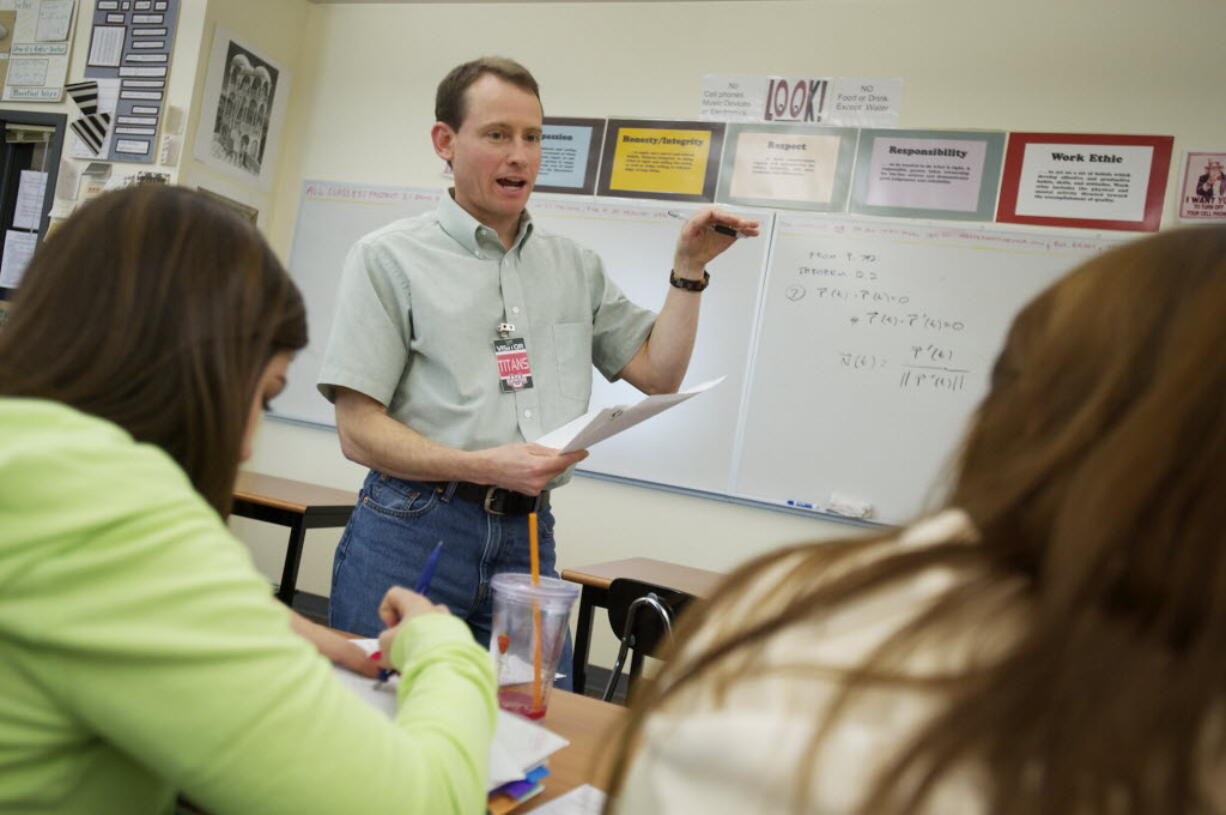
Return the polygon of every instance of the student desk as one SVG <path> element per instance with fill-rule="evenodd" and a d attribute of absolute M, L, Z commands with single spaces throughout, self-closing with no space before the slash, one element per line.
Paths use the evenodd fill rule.
<path fill-rule="evenodd" d="M 514 812 L 529 812 L 585 783 L 603 790 L 607 788 L 610 761 L 614 756 L 617 743 L 611 736 L 625 713 L 625 708 L 578 694 L 553 689 L 550 693 L 547 712 L 541 722 L 545 727 L 569 740 L 570 744 L 549 757 L 550 775 L 543 780 L 545 790 Z"/>
<path fill-rule="evenodd" d="M 285 604 L 292 607 L 305 532 L 310 529 L 345 526 L 358 499 L 356 493 L 260 474 L 240 471 L 234 490 L 233 514 L 290 527 L 289 540 L 280 583 L 276 595 Z"/>
<path fill-rule="evenodd" d="M 583 694 L 586 684 L 586 669 L 590 646 L 593 607 L 607 608 L 607 589 L 615 578 L 630 578 L 682 591 L 697 597 L 706 597 L 724 576 L 723 574 L 647 558 L 630 558 L 563 570 L 561 574 L 562 579 L 580 584 L 582 588 L 574 649 L 572 674 L 575 693 Z"/>
<path fill-rule="evenodd" d="M 556 689 L 550 691 L 547 713 L 539 723 L 568 740 L 570 744 L 549 756 L 550 775 L 545 778 L 543 792 L 515 809 L 515 813 L 528 812 L 587 783 L 603 790 L 607 789 L 610 761 L 615 755 L 616 742 L 611 737 L 625 714 L 625 708 L 600 700 Z M 354 634 L 336 629 L 329 629 L 345 637 L 356 638 Z"/>

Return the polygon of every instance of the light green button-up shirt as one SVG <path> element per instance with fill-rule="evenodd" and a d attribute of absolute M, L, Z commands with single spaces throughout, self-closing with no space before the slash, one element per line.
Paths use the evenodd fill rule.
<path fill-rule="evenodd" d="M 505 250 L 497 235 L 444 194 L 435 212 L 393 223 L 362 238 L 349 252 L 338 293 L 334 322 L 317 384 L 323 396 L 333 401 L 336 385 L 362 392 L 387 406 L 389 415 L 433 441 L 468 451 L 535 439 L 587 411 L 593 366 L 612 381 L 649 337 L 656 314 L 631 303 L 605 273 L 599 256 L 568 239 L 535 227 L 526 211 L 513 247 Z M 511 336 L 525 339 L 534 387 L 513 393 L 501 392 L 493 344 L 503 321 L 515 325 Z"/>

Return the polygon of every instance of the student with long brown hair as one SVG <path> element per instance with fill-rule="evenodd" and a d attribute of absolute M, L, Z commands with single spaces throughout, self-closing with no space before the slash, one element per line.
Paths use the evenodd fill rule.
<path fill-rule="evenodd" d="M 178 791 L 216 815 L 235 812 L 473 812 L 484 806 L 485 759 L 494 719 L 492 668 L 463 623 L 419 595 L 394 587 L 378 610 L 388 628 L 379 639 L 389 664 L 404 674 L 394 723 L 345 690 L 307 639 L 330 656 L 343 657 L 351 647 L 283 609 L 224 524 L 239 463 L 247 456 L 262 405 L 284 387 L 286 365 L 307 340 L 303 299 L 254 226 L 184 188 L 152 186 L 109 193 L 85 205 L 35 252 L 0 345 L 0 810 L 28 813 L 164 813 Z"/>
<path fill-rule="evenodd" d="M 1092 259 L 1037 297 L 1016 318 L 962 447 L 947 508 L 896 535 L 804 545 L 761 557 L 738 570 L 677 635 L 679 652 L 637 703 L 618 765 L 609 809 L 622 813 L 955 813 L 1116 815 L 1226 812 L 1226 261 L 1226 226 L 1174 231 L 1136 241 Z"/>

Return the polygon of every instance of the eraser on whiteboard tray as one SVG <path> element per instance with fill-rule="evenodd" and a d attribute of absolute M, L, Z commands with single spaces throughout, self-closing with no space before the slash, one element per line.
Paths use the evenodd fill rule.
<path fill-rule="evenodd" d="M 861 519 L 868 519 L 872 517 L 874 508 L 870 502 L 835 492 L 830 495 L 826 508 L 826 512 L 845 517 Z"/>

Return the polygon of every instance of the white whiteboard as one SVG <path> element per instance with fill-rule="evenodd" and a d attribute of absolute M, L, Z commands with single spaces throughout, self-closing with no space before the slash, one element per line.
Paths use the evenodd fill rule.
<path fill-rule="evenodd" d="M 712 284 L 703 297 L 698 336 L 686 383 L 691 384 L 726 375 L 723 385 L 593 448 L 583 470 L 813 511 L 833 511 L 832 497 L 873 508 L 869 520 L 900 523 L 919 513 L 959 441 L 966 420 L 986 389 L 987 377 L 1012 316 L 1033 295 L 1082 260 L 1122 240 L 1064 231 L 755 211 L 763 227 L 760 238 L 739 241 L 711 265 Z M 437 191 L 306 180 L 289 264 L 307 302 L 312 344 L 293 361 L 286 390 L 273 404 L 277 416 L 332 426 L 333 410 L 314 388 L 345 254 L 361 236 L 391 221 L 428 210 L 437 202 Z M 602 255 L 610 276 L 640 305 L 658 310 L 667 292 L 666 280 L 680 223 L 668 210 L 688 216 L 693 207 L 626 201 L 534 195 L 531 211 L 540 228 L 571 237 Z M 636 402 L 642 395 L 625 383 L 610 384 L 594 375 L 593 407 Z"/>
<path fill-rule="evenodd" d="M 723 384 L 591 449 L 589 458 L 581 464 L 584 470 L 727 495 L 733 486 L 735 439 L 749 367 L 754 328 L 769 245 L 771 212 L 724 208 L 760 220 L 765 236 L 736 242 L 708 267 L 712 282 L 703 295 L 695 350 L 684 381 L 690 385 L 725 376 Z M 532 202 L 533 221 L 555 233 L 566 235 L 601 254 L 607 271 L 634 303 L 659 311 L 668 292 L 668 277 L 681 221 L 669 215 L 670 210 L 688 218 L 696 208 L 604 200 L 600 203 L 543 197 Z M 643 395 L 623 380 L 611 384 L 598 374 L 594 376 L 591 405 L 597 407 L 638 402 Z"/>
<path fill-rule="evenodd" d="M 438 200 L 439 192 L 308 180 L 304 184 L 290 255 L 289 270 L 302 292 L 306 307 L 310 341 L 307 347 L 298 353 L 288 369 L 286 387 L 272 404 L 272 415 L 312 423 L 335 427 L 333 406 L 317 391 L 316 382 L 331 329 L 336 295 L 345 258 L 350 248 L 364 235 L 397 219 L 413 216 L 432 209 Z"/>
<path fill-rule="evenodd" d="M 583 470 L 727 495 L 734 470 L 734 431 L 740 416 L 755 322 L 769 245 L 768 236 L 739 241 L 708 267 L 713 282 L 702 297 L 702 316 L 686 383 L 728 376 L 721 386 L 592 449 Z M 435 191 L 316 181 L 305 181 L 289 265 L 307 303 L 311 345 L 297 356 L 289 371 L 289 385 L 272 405 L 276 416 L 334 426 L 333 408 L 317 391 L 315 383 L 330 330 L 336 290 L 347 249 L 363 235 L 391 221 L 434 208 L 439 193 Z M 688 219 L 693 206 L 534 195 L 530 211 L 538 228 L 573 239 L 600 254 L 610 277 L 638 304 L 657 311 L 663 304 L 676 239 L 683 221 L 669 214 L 670 210 Z M 602 406 L 637 402 L 643 395 L 623 382 L 611 384 L 595 373 L 591 405 Z M 765 221 L 763 232 L 769 235 L 772 212 L 754 212 L 751 216 Z"/>
<path fill-rule="evenodd" d="M 984 229 L 893 220 L 782 214 L 778 216 L 743 433 L 743 450 L 734 491 L 743 496 L 776 504 L 872 506 L 871 519 L 901 523 L 917 515 L 939 487 L 938 479 L 954 453 L 968 418 L 986 391 L 991 368 L 1014 314 L 1031 298 L 1073 266 L 1117 241 L 1046 230 Z"/>

